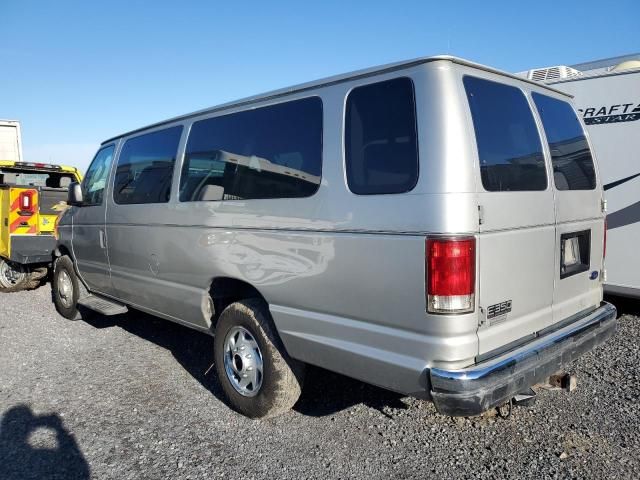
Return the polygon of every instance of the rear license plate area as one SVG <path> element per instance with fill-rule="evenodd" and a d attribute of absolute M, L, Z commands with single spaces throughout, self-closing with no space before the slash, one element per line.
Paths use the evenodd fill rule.
<path fill-rule="evenodd" d="M 561 234 L 560 239 L 560 278 L 562 279 L 590 270 L 590 250 L 591 230 L 585 230 L 583 231 Z"/>

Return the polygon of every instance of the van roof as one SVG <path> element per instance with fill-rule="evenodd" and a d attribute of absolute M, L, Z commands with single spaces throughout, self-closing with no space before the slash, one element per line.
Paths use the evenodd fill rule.
<path fill-rule="evenodd" d="M 175 117 L 126 132 L 103 141 L 103 145 L 119 138 L 160 126 L 192 117 L 247 105 L 296 93 L 337 84 L 352 80 L 404 69 L 431 62 L 440 61 L 447 61 L 497 74 L 547 89 L 559 94 L 572 98 L 570 94 L 522 77 L 494 68 L 457 57 L 448 55 L 441 55 L 437 56 L 423 57 L 368 68 L 325 78 L 288 87 L 240 99 Z"/>

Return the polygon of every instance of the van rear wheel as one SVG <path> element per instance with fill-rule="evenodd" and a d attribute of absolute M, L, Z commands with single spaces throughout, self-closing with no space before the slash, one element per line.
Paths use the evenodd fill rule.
<path fill-rule="evenodd" d="M 221 314 L 216 325 L 214 345 L 215 363 L 217 374 L 225 394 L 232 408 L 251 418 L 263 418 L 278 415 L 290 409 L 298 399 L 301 393 L 304 376 L 304 364 L 293 359 L 287 354 L 273 326 L 267 304 L 261 299 L 248 299 L 230 304 Z"/>
<path fill-rule="evenodd" d="M 43 275 L 39 275 L 39 271 L 32 271 L 26 266 L 0 258 L 0 292 L 7 293 L 38 288 Z"/>
<path fill-rule="evenodd" d="M 80 318 L 77 306 L 77 302 L 79 297 L 79 282 L 71 259 L 67 255 L 59 258 L 55 261 L 52 285 L 52 290 L 54 302 L 57 311 L 64 317 L 71 320 L 76 320 Z"/>

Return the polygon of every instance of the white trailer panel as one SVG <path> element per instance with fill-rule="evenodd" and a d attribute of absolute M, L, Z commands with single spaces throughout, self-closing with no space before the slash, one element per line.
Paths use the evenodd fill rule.
<path fill-rule="evenodd" d="M 0 160 L 15 161 L 22 161 L 22 151 L 20 125 L 18 121 L 6 120 L 0 120 Z"/>
<path fill-rule="evenodd" d="M 616 71 L 599 68 L 594 75 L 584 71 L 583 76 L 547 83 L 574 96 L 586 125 L 598 161 L 607 199 L 608 238 L 606 263 L 607 277 L 604 290 L 616 294 L 640 298 L 640 69 Z"/>

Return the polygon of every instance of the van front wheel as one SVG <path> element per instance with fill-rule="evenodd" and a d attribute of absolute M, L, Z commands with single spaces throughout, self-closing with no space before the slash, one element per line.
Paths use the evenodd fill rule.
<path fill-rule="evenodd" d="M 250 299 L 230 304 L 221 314 L 216 325 L 214 345 L 215 363 L 217 374 L 230 405 L 237 411 L 251 418 L 263 418 L 277 415 L 290 409 L 300 397 L 304 375 L 304 364 L 289 357 L 272 325 L 268 307 L 265 302 L 259 299 Z"/>
<path fill-rule="evenodd" d="M 52 290 L 54 302 L 57 311 L 64 317 L 71 320 L 76 320 L 80 317 L 77 306 L 77 302 L 79 297 L 79 282 L 71 259 L 67 256 L 62 256 L 55 261 L 52 285 Z"/>

